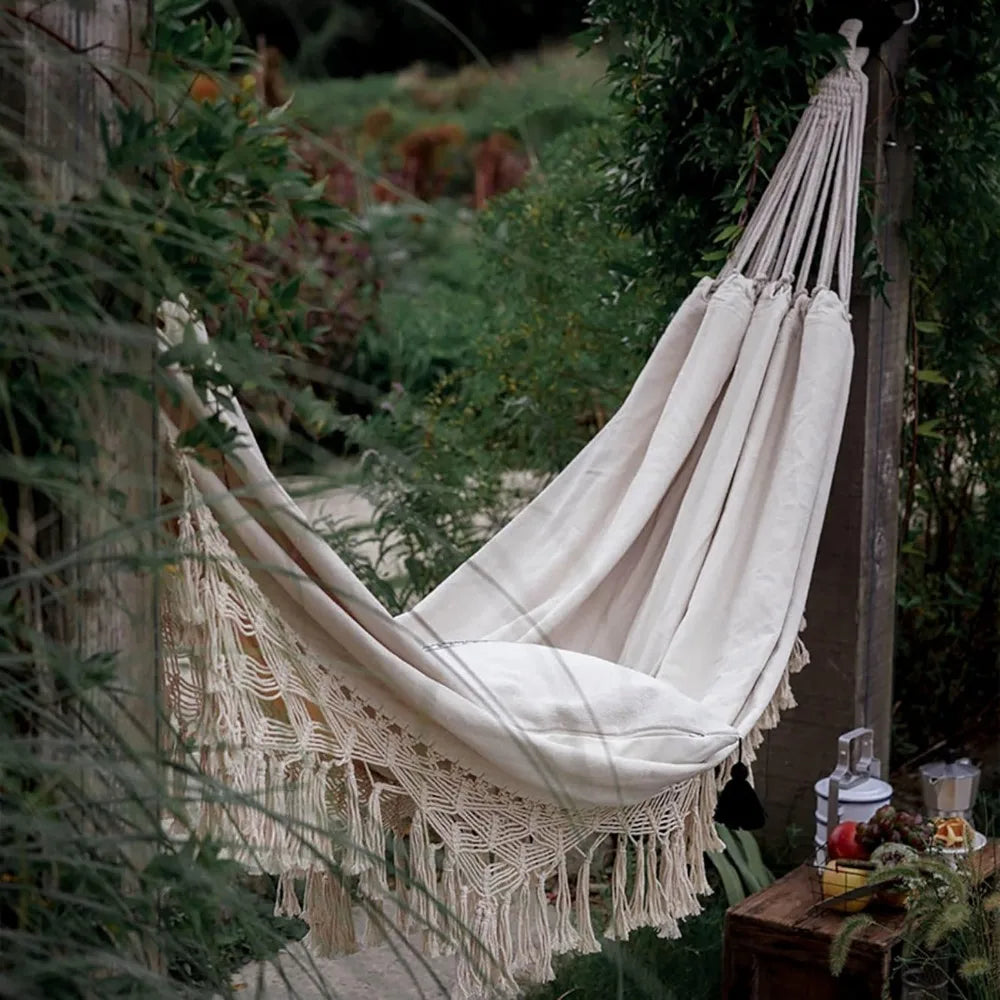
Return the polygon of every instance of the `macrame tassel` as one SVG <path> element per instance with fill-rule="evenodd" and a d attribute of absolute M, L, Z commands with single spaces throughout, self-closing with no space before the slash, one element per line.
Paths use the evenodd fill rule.
<path fill-rule="evenodd" d="M 575 907 L 579 942 L 578 950 L 584 954 L 600 952 L 601 947 L 593 928 L 593 922 L 590 909 L 590 881 L 592 860 L 598 843 L 596 840 L 591 846 L 582 863 L 577 874 Z"/>
<path fill-rule="evenodd" d="M 675 856 L 673 868 L 674 888 L 673 896 L 674 902 L 671 913 L 674 918 L 679 920 L 699 912 L 697 877 L 697 868 L 693 861 L 692 842 L 694 838 L 689 837 L 686 843 L 682 836 L 678 835 L 674 843 L 673 850 Z M 704 892 L 708 893 L 709 887 L 706 880 Z"/>
<path fill-rule="evenodd" d="M 619 833 L 617 846 L 611 881 L 611 915 L 603 936 L 611 940 L 626 940 L 630 931 L 628 922 L 627 871 L 628 837 L 623 833 Z"/>
<path fill-rule="evenodd" d="M 306 883 L 303 917 L 310 927 L 305 944 L 320 958 L 357 951 L 357 945 L 350 897 L 337 876 L 329 870 L 308 872 Z"/>
<path fill-rule="evenodd" d="M 757 795 L 749 781 L 749 769 L 742 761 L 742 742 L 739 760 L 733 765 L 730 778 L 719 794 L 714 816 L 715 822 L 734 830 L 754 830 L 762 828 L 766 821 L 766 813 Z"/>
<path fill-rule="evenodd" d="M 349 758 L 344 766 L 343 785 L 345 791 L 344 818 L 346 825 L 346 841 L 343 866 L 346 874 L 357 875 L 370 867 L 370 862 L 366 855 L 365 842 L 366 829 L 362 821 L 360 795 L 353 759 Z"/>
<path fill-rule="evenodd" d="M 532 923 L 535 930 L 535 940 L 533 952 L 534 960 L 530 968 L 530 974 L 534 982 L 547 982 L 554 978 L 554 971 L 552 967 L 553 941 L 552 929 L 549 923 L 549 909 L 544 876 L 539 873 L 535 886 L 535 903 Z"/>
<path fill-rule="evenodd" d="M 640 838 L 634 847 L 635 867 L 635 875 L 629 915 L 629 927 L 630 931 L 644 924 L 647 904 L 646 851 L 645 838 Z"/>
<path fill-rule="evenodd" d="M 428 954 L 434 957 L 440 954 L 443 925 L 441 908 L 439 904 L 435 859 L 438 845 L 432 842 L 426 819 L 421 811 L 417 811 L 412 819 L 409 843 L 409 854 L 412 876 L 412 882 L 410 898 L 416 923 L 424 935 L 424 942 Z"/>
<path fill-rule="evenodd" d="M 517 985 L 507 968 L 497 960 L 500 952 L 498 903 L 495 898 L 480 898 L 477 904 L 473 923 L 474 943 L 470 941 L 472 953 L 467 962 L 460 963 L 459 974 L 459 987 L 474 995 L 482 990 L 484 984 L 488 983 L 496 994 L 514 996 L 517 992 Z M 469 983 L 462 983 L 463 965 L 470 979 Z"/>
<path fill-rule="evenodd" d="M 660 859 L 661 853 L 666 853 L 666 846 L 660 842 L 656 835 L 650 834 L 647 840 L 647 855 L 646 862 L 647 884 L 647 901 L 646 920 L 651 926 L 658 927 L 669 917 L 669 905 L 668 898 L 661 880 L 661 868 Z"/>
<path fill-rule="evenodd" d="M 522 973 L 524 969 L 530 966 L 533 947 L 533 930 L 532 921 L 527 918 L 531 911 L 531 891 L 527 880 L 522 880 L 515 897 L 515 907 L 523 916 L 518 922 L 516 930 L 516 964 L 512 971 L 516 974 Z"/>
<path fill-rule="evenodd" d="M 468 893 L 461 883 L 454 859 L 447 849 L 443 861 L 439 890 L 444 913 L 442 932 L 442 950 L 450 952 L 464 947 L 468 931 Z"/>
<path fill-rule="evenodd" d="M 369 856 L 368 860 L 369 864 L 361 876 L 361 891 L 370 898 L 389 892 L 386 874 L 386 836 L 381 807 L 383 784 L 374 783 L 367 801 L 367 812 L 364 828 L 364 844 Z"/>
<path fill-rule="evenodd" d="M 492 960 L 505 970 L 510 970 L 511 976 L 515 974 L 515 961 L 517 953 L 515 946 L 514 924 L 512 920 L 512 901 L 511 894 L 505 893 L 498 902 L 496 907 L 497 917 L 497 931 L 495 948 L 491 956 Z M 530 909 L 526 911 L 519 911 L 519 920 L 523 922 L 527 921 L 534 924 L 535 918 Z"/>
<path fill-rule="evenodd" d="M 302 912 L 302 907 L 299 900 L 296 887 L 296 877 L 294 871 L 286 871 L 278 878 L 274 915 L 292 918 L 300 916 Z"/>
<path fill-rule="evenodd" d="M 555 906 L 556 912 L 556 923 L 553 941 L 553 949 L 555 953 L 560 954 L 575 950 L 579 946 L 580 936 L 574 928 L 571 921 L 572 905 L 570 886 L 565 853 L 563 853 L 558 866 Z"/>

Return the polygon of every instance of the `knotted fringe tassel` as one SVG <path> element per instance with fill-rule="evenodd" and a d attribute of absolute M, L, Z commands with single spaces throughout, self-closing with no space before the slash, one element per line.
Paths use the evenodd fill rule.
<path fill-rule="evenodd" d="M 501 955 L 497 899 L 480 897 L 477 902 L 471 928 L 472 939 L 466 961 L 459 962 L 458 977 L 459 989 L 467 996 L 477 997 L 485 995 L 488 987 L 489 995 L 500 997 L 516 997 L 519 992 L 517 983 L 511 974 L 510 968 L 497 961 L 497 956 Z M 509 909 L 507 919 L 509 929 Z"/>
<path fill-rule="evenodd" d="M 646 839 L 652 838 L 638 838 L 633 845 L 633 854 L 635 861 L 635 869 L 632 896 L 630 904 L 629 917 L 630 931 L 646 923 L 647 897 L 646 859 Z"/>
<path fill-rule="evenodd" d="M 646 849 L 646 860 L 645 864 L 647 884 L 646 897 L 647 911 L 646 915 L 649 925 L 659 928 L 668 919 L 667 898 L 664 888 L 660 881 L 660 842 L 658 837 L 651 835 L 647 838 Z"/>
<path fill-rule="evenodd" d="M 595 852 L 600 842 L 600 838 L 596 838 L 590 847 L 578 871 L 576 885 L 576 914 L 579 939 L 578 951 L 585 954 L 601 952 L 601 947 L 593 928 L 593 922 L 590 909 L 590 889 L 591 867 Z"/>
<path fill-rule="evenodd" d="M 351 898 L 336 875 L 328 870 L 309 871 L 306 877 L 305 897 L 302 917 L 309 925 L 310 929 L 305 941 L 306 946 L 321 958 L 357 951 L 357 944 L 353 920 Z"/>
<path fill-rule="evenodd" d="M 571 893 L 565 853 L 561 857 L 558 867 L 555 904 L 556 914 L 556 923 L 552 946 L 555 953 L 560 954 L 572 951 L 578 947 L 581 937 L 571 923 L 572 906 Z"/>
<path fill-rule="evenodd" d="M 413 922 L 423 934 L 424 947 L 428 955 L 435 957 L 441 954 L 446 923 L 438 894 L 437 876 L 435 860 L 438 847 L 432 840 L 424 815 L 418 810 L 412 819 L 409 843 L 410 876 L 412 881 L 410 896 Z"/>
<path fill-rule="evenodd" d="M 618 840 L 611 881 L 611 915 L 603 935 L 610 940 L 626 940 L 630 932 L 628 916 L 627 875 L 628 836 L 623 832 L 618 834 Z"/>
<path fill-rule="evenodd" d="M 389 890 L 386 874 L 386 832 L 384 827 L 381 806 L 383 785 L 375 783 L 372 788 L 367 801 L 363 840 L 368 856 L 366 869 L 361 873 L 360 889 L 364 895 L 374 898 L 379 898 Z"/>
<path fill-rule="evenodd" d="M 657 924 L 657 933 L 660 938 L 673 939 L 680 936 L 678 919 L 674 914 L 679 904 L 676 882 L 677 869 L 683 866 L 683 860 L 677 858 L 676 835 L 663 841 L 660 851 L 657 882 L 663 902 L 662 914 Z"/>
<path fill-rule="evenodd" d="M 366 830 L 362 820 L 360 794 L 355 768 L 352 760 L 349 756 L 343 767 L 344 809 L 343 820 L 346 826 L 345 836 L 346 842 L 342 865 L 346 875 L 358 875 L 371 867 L 371 861 L 367 855 Z"/>
<path fill-rule="evenodd" d="M 274 915 L 293 918 L 302 915 L 302 907 L 299 900 L 295 883 L 296 879 L 294 872 L 289 871 L 282 874 L 278 879 Z"/>
<path fill-rule="evenodd" d="M 533 905 L 529 905 L 527 909 L 533 934 L 533 940 L 530 952 L 531 962 L 525 967 L 525 973 L 532 982 L 546 982 L 554 978 L 554 971 L 552 967 L 553 941 L 552 927 L 549 922 L 549 908 L 544 875 L 539 874 L 534 881 L 534 894 Z M 508 905 L 508 922 L 510 918 Z"/>
<path fill-rule="evenodd" d="M 443 869 L 440 881 L 441 896 L 445 906 L 443 936 L 444 940 L 443 951 L 460 950 L 467 947 L 467 940 L 469 924 L 468 901 L 468 891 L 461 884 L 454 859 L 446 851 L 443 862 Z"/>

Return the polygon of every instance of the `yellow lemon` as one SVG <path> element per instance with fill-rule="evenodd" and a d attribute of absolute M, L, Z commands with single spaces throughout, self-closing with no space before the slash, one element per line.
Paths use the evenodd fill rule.
<path fill-rule="evenodd" d="M 838 861 L 830 861 L 824 867 L 821 878 L 823 899 L 827 899 L 867 885 L 867 875 L 865 871 L 842 866 Z M 868 905 L 869 897 L 842 901 L 831 908 L 843 913 L 854 913 L 862 910 Z"/>

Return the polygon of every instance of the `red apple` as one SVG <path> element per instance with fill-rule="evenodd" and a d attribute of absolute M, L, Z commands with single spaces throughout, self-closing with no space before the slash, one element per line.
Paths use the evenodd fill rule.
<path fill-rule="evenodd" d="M 828 839 L 828 851 L 830 859 L 859 860 L 864 860 L 868 859 L 868 853 L 861 843 L 857 840 L 856 834 L 858 825 L 855 821 L 845 821 L 835 826 Z"/>

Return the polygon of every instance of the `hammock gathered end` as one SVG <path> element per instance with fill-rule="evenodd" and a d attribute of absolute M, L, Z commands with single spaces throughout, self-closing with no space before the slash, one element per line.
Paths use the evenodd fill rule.
<path fill-rule="evenodd" d="M 322 539 L 270 472 L 237 401 L 221 391 L 206 399 L 181 372 L 174 373 L 182 404 L 162 420 L 182 558 L 164 584 L 163 615 L 168 701 L 181 741 L 202 772 L 231 790 L 225 802 L 191 788 L 194 828 L 222 839 L 249 868 L 280 875 L 279 912 L 307 919 L 310 944 L 324 954 L 356 947 L 348 879 L 370 910 L 366 940 L 382 940 L 382 914 L 398 928 L 421 933 L 426 953 L 459 952 L 459 988 L 465 997 L 516 995 L 524 983 L 551 979 L 554 954 L 599 950 L 598 933 L 621 939 L 642 925 L 673 937 L 708 890 L 703 852 L 720 848 L 712 820 L 719 790 L 741 751 L 745 763 L 792 699 L 789 677 L 809 661 L 799 633 L 845 413 L 853 349 L 846 303 L 850 287 L 866 94 L 857 22 L 847 23 L 848 60 L 821 83 L 739 244 L 717 280 L 704 279 L 677 312 L 619 412 L 549 486 L 474 556 L 408 613 L 393 619 Z M 208 463 L 176 446 L 180 426 L 213 413 L 237 431 L 239 446 Z M 615 838 L 608 926 L 594 928 L 590 902 L 591 870 L 610 834 Z M 161 309 L 164 341 L 208 336 L 182 303 Z"/>
<path fill-rule="evenodd" d="M 848 42 L 846 68 L 828 75 L 809 104 L 759 204 L 719 279 L 738 272 L 762 281 L 783 281 L 795 285 L 796 291 L 830 289 L 836 272 L 838 297 L 846 303 L 850 297 L 859 197 L 859 180 L 867 102 L 867 80 L 861 71 L 869 50 L 856 47 L 862 23 L 850 20 L 840 30 Z"/>

